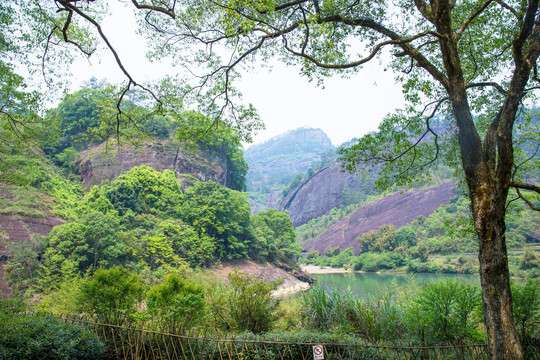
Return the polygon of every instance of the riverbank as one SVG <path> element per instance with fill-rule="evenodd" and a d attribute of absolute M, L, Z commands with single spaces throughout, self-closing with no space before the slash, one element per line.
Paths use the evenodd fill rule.
<path fill-rule="evenodd" d="M 301 270 L 309 274 L 325 274 L 340 273 L 344 273 L 353 272 L 352 268 L 349 269 L 341 268 L 323 267 L 315 265 L 307 264 L 301 264 L 300 266 Z"/>
<path fill-rule="evenodd" d="M 309 283 L 301 281 L 288 272 L 269 263 L 262 264 L 246 259 L 240 259 L 236 260 L 224 261 L 218 266 L 212 269 L 216 275 L 224 281 L 227 282 L 226 276 L 236 268 L 252 276 L 269 281 L 273 281 L 280 280 L 282 283 L 277 290 L 272 293 L 272 297 L 286 297 L 309 289 L 310 285 Z"/>

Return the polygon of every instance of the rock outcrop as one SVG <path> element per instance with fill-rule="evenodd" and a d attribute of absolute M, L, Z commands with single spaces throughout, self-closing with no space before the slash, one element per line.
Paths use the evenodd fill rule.
<path fill-rule="evenodd" d="M 341 172 L 340 164 L 336 162 L 328 166 L 323 168 L 311 176 L 305 179 L 285 197 L 279 207 L 279 211 L 287 211 L 295 228 L 306 223 L 313 219 L 328 213 L 331 209 L 342 205 L 346 202 L 344 192 L 348 191 L 353 192 L 358 191 L 362 185 L 362 176 L 345 172 Z"/>
<path fill-rule="evenodd" d="M 364 206 L 352 214 L 332 226 L 315 240 L 308 243 L 304 246 L 304 250 L 318 250 L 322 253 L 326 248 L 338 246 L 341 250 L 351 247 L 357 248 L 357 238 L 363 234 L 372 230 L 376 230 L 386 224 L 391 224 L 398 228 L 409 223 L 421 215 L 428 216 L 443 204 L 448 204 L 450 199 L 454 195 L 454 184 L 450 182 L 445 182 L 440 185 L 426 190 L 413 190 L 403 193 L 394 193 Z"/>
<path fill-rule="evenodd" d="M 46 235 L 51 231 L 54 226 L 64 223 L 61 219 L 52 216 L 42 217 L 35 217 L 15 215 L 0 215 L 0 294 L 7 296 L 11 295 L 11 290 L 4 279 L 4 270 L 3 266 L 6 262 L 8 255 L 9 245 L 30 240 L 33 234 Z M 8 190 L 0 189 L 0 196 L 9 199 L 11 195 Z"/>
<path fill-rule="evenodd" d="M 83 183 L 88 187 L 99 184 L 104 180 L 112 180 L 136 166 L 146 165 L 157 171 L 169 170 L 174 171 L 182 184 L 185 173 L 199 180 L 204 181 L 211 180 L 227 187 L 230 181 L 224 165 L 227 161 L 202 151 L 189 151 L 182 149 L 176 141 L 169 139 L 146 142 L 136 148 L 128 145 L 108 149 L 108 154 L 103 153 L 107 146 L 103 144 L 81 153 L 80 172 Z"/>

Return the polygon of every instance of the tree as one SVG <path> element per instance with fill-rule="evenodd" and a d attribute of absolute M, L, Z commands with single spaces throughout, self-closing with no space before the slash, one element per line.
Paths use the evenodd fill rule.
<path fill-rule="evenodd" d="M 185 111 L 178 119 L 177 139 L 185 144 L 188 149 L 193 148 L 207 151 L 215 155 L 219 158 L 223 159 L 225 174 L 225 181 L 224 185 L 234 190 L 243 191 L 246 189 L 245 178 L 248 166 L 244 158 L 243 148 L 241 142 L 242 138 L 237 131 L 229 126 L 221 120 L 212 119 L 198 112 L 192 111 Z"/>
<path fill-rule="evenodd" d="M 359 249 L 363 252 L 369 251 L 370 252 L 384 252 L 393 251 L 397 245 L 396 234 L 395 226 L 391 225 L 385 224 L 377 230 L 373 230 L 369 232 L 362 234 L 358 239 Z"/>
<path fill-rule="evenodd" d="M 480 338 L 477 328 L 478 321 L 476 320 L 477 310 L 480 306 L 480 296 L 478 288 L 468 284 L 460 283 L 459 281 L 453 282 L 447 280 L 445 282 L 426 284 L 418 293 L 412 304 L 410 315 L 413 328 L 421 332 L 422 343 L 429 344 L 478 342 Z"/>
<path fill-rule="evenodd" d="M 296 235 L 293 228 L 292 223 L 288 215 L 275 209 L 269 209 L 266 211 L 262 211 L 257 214 L 252 216 L 251 221 L 253 225 L 257 239 L 255 241 L 254 246 L 250 247 L 252 251 L 257 250 L 264 257 L 271 261 L 276 260 L 284 262 L 289 264 L 293 264 L 301 253 L 301 248 L 296 242 Z"/>
<path fill-rule="evenodd" d="M 250 231 L 250 208 L 246 198 L 246 193 L 231 190 L 212 181 L 198 182 L 192 187 L 186 190 L 180 210 L 181 218 L 187 223 L 192 225 L 201 237 L 205 235 L 213 239 L 215 243 L 215 258 L 220 259 L 225 257 L 229 259 L 242 258 L 247 256 L 249 246 L 252 240 L 252 235 Z"/>
<path fill-rule="evenodd" d="M 0 21 L 1 25 L 0 38 L 0 181 L 17 184 L 24 184 L 28 182 L 34 169 L 24 169 L 21 165 L 21 156 L 27 157 L 35 154 L 28 150 L 35 146 L 41 141 L 54 139 L 54 127 L 44 123 L 39 115 L 43 109 L 43 97 L 38 91 L 30 89 L 28 79 L 20 75 L 21 70 L 20 65 L 24 58 L 21 54 L 25 52 L 25 45 L 34 40 L 34 34 L 28 28 L 20 27 L 18 23 L 18 16 L 13 3 L 4 0 L 0 4 Z"/>

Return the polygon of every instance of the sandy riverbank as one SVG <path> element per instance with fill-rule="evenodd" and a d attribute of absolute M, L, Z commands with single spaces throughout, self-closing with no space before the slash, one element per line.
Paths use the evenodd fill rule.
<path fill-rule="evenodd" d="M 345 273 L 352 272 L 352 268 L 351 270 L 347 270 L 343 268 L 319 267 L 321 266 L 301 264 L 303 265 L 300 265 L 301 270 L 309 274 L 322 274 L 341 273 Z"/>
<path fill-rule="evenodd" d="M 272 296 L 277 297 L 286 297 L 299 292 L 309 289 L 310 285 L 307 283 L 299 280 L 286 271 L 268 263 L 264 264 L 259 263 L 246 259 L 239 259 L 237 260 L 225 261 L 220 265 L 212 269 L 218 277 L 222 278 L 225 282 L 229 280 L 225 279 L 229 273 L 233 271 L 234 268 L 238 268 L 243 272 L 247 273 L 252 276 L 269 281 L 281 280 L 282 283 L 277 290 L 272 293 Z"/>

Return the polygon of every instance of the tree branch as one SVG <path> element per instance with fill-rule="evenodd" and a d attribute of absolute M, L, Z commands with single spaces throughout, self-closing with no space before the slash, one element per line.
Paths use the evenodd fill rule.
<path fill-rule="evenodd" d="M 536 211 L 540 211 L 540 207 L 535 206 L 534 204 L 521 194 L 521 193 L 519 189 L 520 188 L 516 188 L 516 192 L 517 192 L 519 198 L 520 198 L 532 209 Z"/>
<path fill-rule="evenodd" d="M 425 19 L 432 23 L 434 22 L 433 15 L 431 9 L 424 0 L 414 0 L 416 7 L 420 12 Z"/>
<path fill-rule="evenodd" d="M 467 84 L 466 88 L 469 89 L 469 88 L 484 87 L 492 87 L 496 89 L 497 91 L 503 95 L 507 95 L 507 91 L 499 84 L 495 82 L 480 82 L 478 83 L 473 83 Z"/>
<path fill-rule="evenodd" d="M 515 181 L 511 181 L 510 184 L 510 186 L 517 189 L 521 189 L 526 190 L 533 191 L 539 194 L 540 194 L 540 186 L 524 183 L 519 182 Z"/>
<path fill-rule="evenodd" d="M 462 25 L 456 36 L 456 41 L 459 42 L 459 41 L 462 36 L 464 32 L 472 21 L 484 11 L 488 6 L 494 2 L 494 0 L 487 0 L 466 19 Z"/>
<path fill-rule="evenodd" d="M 162 13 L 174 19 L 176 19 L 175 8 L 176 4 L 176 0 L 173 1 L 173 4 L 171 8 L 167 9 L 166 8 L 157 6 L 140 4 L 137 0 L 132 0 L 132 2 L 137 9 L 144 9 L 157 12 Z"/>

